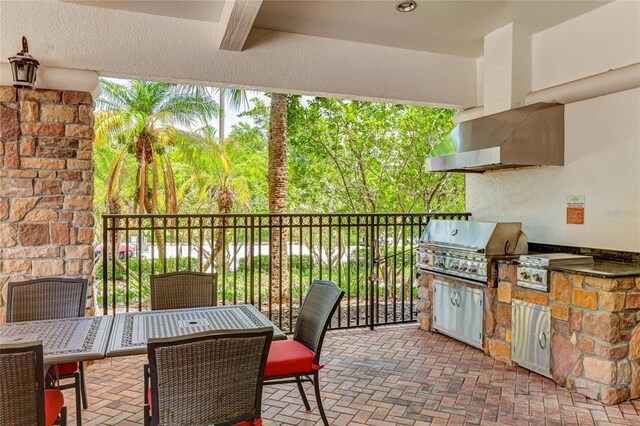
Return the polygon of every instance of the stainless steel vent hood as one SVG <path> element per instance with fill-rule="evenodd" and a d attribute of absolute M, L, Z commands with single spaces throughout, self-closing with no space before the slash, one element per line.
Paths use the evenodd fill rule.
<path fill-rule="evenodd" d="M 454 172 L 481 172 L 498 169 L 535 166 L 562 166 L 564 162 L 564 104 L 538 103 L 532 105 L 460 123 L 452 132 L 451 136 L 456 139 L 458 149 L 456 153 L 449 155 L 427 158 L 426 165 L 427 170 L 433 172 L 449 171 Z"/>

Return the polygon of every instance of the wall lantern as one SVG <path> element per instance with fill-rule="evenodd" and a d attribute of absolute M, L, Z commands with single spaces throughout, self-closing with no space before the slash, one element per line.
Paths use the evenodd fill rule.
<path fill-rule="evenodd" d="M 28 45 L 26 37 L 22 36 L 22 51 L 13 56 L 8 58 L 11 65 L 13 75 L 14 87 L 19 88 L 31 88 L 34 86 L 36 79 L 36 71 L 40 63 L 28 53 Z"/>

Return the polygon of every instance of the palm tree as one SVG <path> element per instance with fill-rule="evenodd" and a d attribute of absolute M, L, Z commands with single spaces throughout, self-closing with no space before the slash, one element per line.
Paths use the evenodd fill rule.
<path fill-rule="evenodd" d="M 220 141 L 223 142 L 225 139 L 225 116 L 227 103 L 232 108 L 236 110 L 247 108 L 249 104 L 248 99 L 247 92 L 241 89 L 218 88 L 219 100 L 219 130 L 218 132 Z"/>
<path fill-rule="evenodd" d="M 268 154 L 269 158 L 268 169 L 268 194 L 269 214 L 287 213 L 288 193 L 287 146 L 287 96 L 283 94 L 271 94 L 269 138 Z M 284 225 L 279 228 L 274 226 L 270 241 L 270 253 L 271 263 L 270 284 L 272 303 L 288 299 L 288 292 L 287 255 L 286 251 L 288 236 L 288 230 Z"/>
<path fill-rule="evenodd" d="M 138 168 L 135 179 L 137 192 L 135 199 L 137 213 L 157 214 L 159 207 L 160 186 L 164 186 L 164 213 L 177 213 L 175 184 L 169 154 L 170 147 L 175 146 L 177 136 L 190 127 L 215 116 L 217 107 L 204 88 L 196 86 L 175 85 L 166 83 L 141 81 L 134 80 L 123 85 L 109 80 L 102 80 L 102 95 L 97 101 L 97 111 L 95 116 L 96 144 L 112 143 L 119 147 L 109 172 L 109 188 L 115 193 L 127 158 L 134 154 Z M 112 201 L 113 195 L 107 195 L 107 206 Z M 109 212 L 114 208 L 107 208 Z"/>
<path fill-rule="evenodd" d="M 178 189 L 178 198 L 182 198 L 189 188 L 197 188 L 198 192 L 196 196 L 199 204 L 215 204 L 215 208 L 218 214 L 225 215 L 231 213 L 236 206 L 243 206 L 248 209 L 249 201 L 249 188 L 246 179 L 235 172 L 232 158 L 239 148 L 239 143 L 229 139 L 219 142 L 214 128 L 208 125 L 191 134 L 182 136 L 178 141 L 182 147 L 181 151 L 192 176 Z M 216 235 L 216 239 L 211 257 L 203 269 L 207 270 L 214 259 L 219 266 L 224 259 L 224 238 L 223 231 L 219 231 Z M 228 225 L 228 219 L 223 216 L 222 221 L 224 225 Z M 211 206 L 205 210 L 211 211 L 215 210 Z"/>
<path fill-rule="evenodd" d="M 97 101 L 97 110 L 95 117 L 96 145 L 111 144 L 116 148 L 116 154 L 110 167 L 106 181 L 106 213 L 120 213 L 120 188 L 123 180 L 128 177 L 126 164 L 133 156 L 136 165 L 135 180 L 134 211 L 138 213 L 156 214 L 162 209 L 165 214 L 177 213 L 176 187 L 169 152 L 175 144 L 179 135 L 189 132 L 189 128 L 212 118 L 217 112 L 217 105 L 205 88 L 197 86 L 177 85 L 166 83 L 135 80 L 122 84 L 109 80 L 101 80 L 102 95 Z M 159 248 L 162 250 L 162 240 L 159 232 L 157 238 Z"/>

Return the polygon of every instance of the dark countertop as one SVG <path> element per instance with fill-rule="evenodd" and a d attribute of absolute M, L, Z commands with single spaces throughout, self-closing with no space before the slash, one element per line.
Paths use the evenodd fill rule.
<path fill-rule="evenodd" d="M 497 264 L 498 263 L 510 265 L 517 265 L 518 263 L 518 258 L 505 258 L 501 259 L 496 259 Z"/>
<path fill-rule="evenodd" d="M 591 276 L 602 278 L 616 278 L 640 276 L 640 264 L 636 263 L 623 263 L 611 262 L 595 261 L 593 265 L 569 265 L 550 267 L 549 269 L 553 271 L 558 271 L 568 273 Z"/>

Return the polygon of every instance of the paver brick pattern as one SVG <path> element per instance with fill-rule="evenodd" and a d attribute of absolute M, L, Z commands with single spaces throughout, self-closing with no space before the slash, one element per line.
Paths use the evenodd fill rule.
<path fill-rule="evenodd" d="M 321 373 L 322 395 L 329 422 L 333 425 L 426 425 L 430 424 L 583 425 L 640 425 L 640 400 L 608 407 L 558 386 L 553 381 L 518 367 L 510 367 L 485 355 L 481 351 L 439 334 L 426 332 L 411 324 L 367 330 L 332 331 L 327 334 L 323 356 L 325 367 Z M 105 359 L 88 367 L 87 382 L 90 406 L 83 414 L 83 424 L 88 425 L 118 425 L 141 424 L 143 417 L 143 367 L 145 356 Z M 263 398 L 263 417 L 265 425 L 321 425 L 311 385 L 306 387 L 312 408 L 311 412 L 305 411 L 295 385 L 266 386 Z M 71 425 L 75 420 L 73 392 L 64 391 Z"/>

